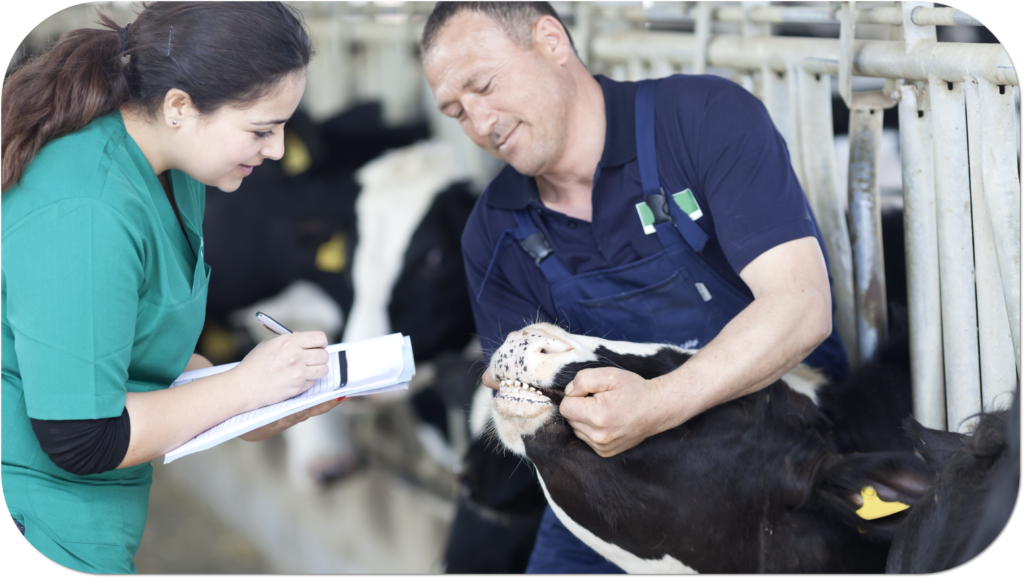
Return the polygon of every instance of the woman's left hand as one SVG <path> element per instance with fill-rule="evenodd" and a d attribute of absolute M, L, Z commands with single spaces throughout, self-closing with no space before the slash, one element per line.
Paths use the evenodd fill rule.
<path fill-rule="evenodd" d="M 337 399 L 331 400 L 285 417 L 281 419 L 251 431 L 239 437 L 244 440 L 252 442 L 265 440 L 311 417 L 325 413 L 335 407 L 347 398 L 342 397 Z"/>

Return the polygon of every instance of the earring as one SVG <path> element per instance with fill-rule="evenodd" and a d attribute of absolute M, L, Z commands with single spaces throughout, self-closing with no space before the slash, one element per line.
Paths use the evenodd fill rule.
<path fill-rule="evenodd" d="M 176 120 L 172 120 L 172 125 L 177 125 L 177 121 Z"/>

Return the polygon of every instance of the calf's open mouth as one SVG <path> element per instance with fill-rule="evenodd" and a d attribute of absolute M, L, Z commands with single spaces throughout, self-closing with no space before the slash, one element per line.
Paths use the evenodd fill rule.
<path fill-rule="evenodd" d="M 499 391 L 495 398 L 513 402 L 543 405 L 551 405 L 552 401 L 546 392 L 517 380 L 504 380 L 499 383 Z"/>

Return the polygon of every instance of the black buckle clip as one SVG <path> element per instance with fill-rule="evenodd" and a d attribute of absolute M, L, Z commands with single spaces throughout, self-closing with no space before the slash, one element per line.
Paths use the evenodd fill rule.
<path fill-rule="evenodd" d="M 668 196 L 662 187 L 661 192 L 652 194 L 647 197 L 646 202 L 652 213 L 654 218 L 654 224 L 658 224 L 664 222 L 673 222 L 668 206 L 669 200 Z"/>
<path fill-rule="evenodd" d="M 519 242 L 519 245 L 534 259 L 536 264 L 539 266 L 542 260 L 551 254 L 553 250 L 550 244 L 542 232 L 538 231 Z"/>

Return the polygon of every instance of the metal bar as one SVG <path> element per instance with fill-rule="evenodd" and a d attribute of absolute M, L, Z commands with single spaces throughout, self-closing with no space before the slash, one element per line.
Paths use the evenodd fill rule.
<path fill-rule="evenodd" d="M 912 17 L 915 24 L 923 26 L 932 25 L 957 26 L 957 25 L 984 26 L 981 22 L 958 9 L 948 8 L 919 8 L 913 12 Z"/>
<path fill-rule="evenodd" d="M 712 20 L 712 7 L 706 2 L 698 2 L 696 11 L 695 32 L 697 40 L 697 47 L 698 51 L 693 63 L 693 74 L 705 74 L 707 70 L 707 46 L 711 36 Z"/>
<path fill-rule="evenodd" d="M 933 42 L 937 40 L 936 29 L 934 25 L 928 26 L 919 25 L 913 21 L 913 15 L 916 10 L 923 9 L 929 9 L 933 6 L 932 2 L 905 1 L 901 3 L 902 24 L 903 38 L 908 50 L 919 43 L 929 41 Z"/>
<path fill-rule="evenodd" d="M 804 162 L 803 143 L 801 133 L 801 126 L 798 120 L 799 115 L 797 111 L 801 111 L 800 70 L 793 65 L 784 75 L 790 121 L 789 128 L 791 140 L 786 143 L 791 144 L 790 153 L 791 163 L 804 191 L 808 191 L 808 178 L 807 173 L 804 169 Z"/>
<path fill-rule="evenodd" d="M 743 37 L 765 36 L 770 35 L 770 24 L 750 18 L 750 14 L 754 11 L 768 8 L 769 2 L 766 0 L 746 0 L 741 2 L 741 9 L 743 12 L 743 16 L 741 20 L 741 28 L 740 32 Z"/>
<path fill-rule="evenodd" d="M 306 71 L 305 109 L 314 121 L 321 122 L 343 110 L 353 98 L 353 79 L 354 68 L 348 47 L 344 41 L 347 37 L 348 26 L 339 18 L 307 18 L 311 36 L 317 38 L 318 57 L 311 60 Z"/>
<path fill-rule="evenodd" d="M 950 83 L 934 78 L 928 82 L 932 112 L 933 143 L 935 150 L 935 181 L 937 208 L 938 244 L 940 263 L 940 283 L 947 406 L 947 426 L 952 431 L 965 431 L 970 428 L 967 419 L 981 411 L 981 398 L 974 269 L 966 124 L 963 88 L 962 83 Z"/>
<path fill-rule="evenodd" d="M 661 78 L 672 75 L 674 72 L 672 65 L 667 59 L 661 58 L 653 60 L 650 64 L 650 69 L 652 78 Z"/>
<path fill-rule="evenodd" d="M 776 127 L 786 142 L 794 169 L 802 183 L 802 169 L 798 170 L 799 157 L 796 153 L 797 144 L 794 140 L 795 136 L 794 118 L 787 88 L 788 79 L 785 73 L 763 68 L 761 72 L 761 98 Z"/>
<path fill-rule="evenodd" d="M 854 40 L 853 46 L 853 75 L 926 81 L 930 75 L 946 81 L 960 82 L 969 77 L 1001 85 L 1018 85 L 1018 78 L 1009 57 L 1002 45 L 935 42 L 920 42 L 909 48 L 901 41 Z M 710 66 L 753 71 L 765 67 L 782 72 L 791 64 L 796 64 L 810 72 L 825 74 L 837 74 L 839 69 L 839 40 L 816 38 L 715 36 L 708 43 L 708 62 Z M 671 61 L 687 64 L 692 62 L 697 52 L 696 37 L 692 34 L 658 31 L 625 31 L 600 35 L 593 37 L 592 58 L 608 61 L 624 61 L 633 54 L 649 58 L 663 56 Z"/>
<path fill-rule="evenodd" d="M 829 260 L 829 269 L 836 306 L 836 322 L 844 345 L 849 352 L 855 352 L 857 347 L 850 240 L 842 199 L 837 190 L 837 177 L 833 144 L 830 82 L 828 76 L 811 73 L 794 68 L 790 71 L 796 78 L 798 102 L 798 125 L 800 136 L 805 192 L 822 232 Z M 855 366 L 857 358 L 851 354 L 851 361 Z"/>
<path fill-rule="evenodd" d="M 914 416 L 921 424 L 934 429 L 946 429 L 941 312 L 939 286 L 939 265 L 934 178 L 934 151 L 931 141 L 931 111 L 918 111 L 918 92 L 913 85 L 900 86 L 901 97 L 898 107 L 900 128 L 899 133 L 903 183 L 905 253 L 907 268 L 908 311 L 910 330 L 911 364 Z"/>
<path fill-rule="evenodd" d="M 974 229 L 974 253 L 977 275 L 977 293 L 982 403 L 985 410 L 995 410 L 997 402 L 1008 403 L 1011 399 L 1011 395 L 1015 388 L 1017 375 L 1011 333 L 1000 278 L 995 239 L 993 235 L 986 199 L 986 184 L 982 168 L 984 135 L 990 130 L 982 121 L 978 82 L 964 82 L 967 117 L 968 153 L 970 169 L 972 220 Z"/>
<path fill-rule="evenodd" d="M 592 23 L 591 6 L 589 2 L 574 3 L 573 7 L 575 14 L 575 26 L 571 36 L 573 36 L 577 53 L 584 65 L 588 65 L 590 61 L 590 37 L 593 27 Z"/>
<path fill-rule="evenodd" d="M 981 121 L 984 130 L 982 137 L 982 168 L 986 186 L 984 192 L 994 237 L 1001 281 L 1010 326 L 1017 371 L 1020 375 L 1020 309 L 1021 247 L 1020 224 L 1021 207 L 1017 157 L 1017 121 L 1015 117 L 1014 90 L 1010 87 L 1001 87 L 979 80 L 978 84 Z"/>
<path fill-rule="evenodd" d="M 879 186 L 877 178 L 880 155 L 883 110 L 879 109 L 859 108 L 851 111 L 849 130 L 849 171 L 848 176 L 849 210 L 858 342 L 858 357 L 862 363 L 871 359 L 887 335 L 887 318 L 886 289 L 882 248 Z"/>
<path fill-rule="evenodd" d="M 834 10 L 827 8 L 774 6 L 755 7 L 749 11 L 749 21 L 757 23 L 809 23 L 840 24 Z M 927 7 L 918 11 L 913 15 L 914 21 L 917 25 L 970 26 L 982 26 L 983 24 L 962 11 L 952 8 L 935 8 Z M 902 25 L 902 15 L 899 8 L 886 7 L 878 8 L 857 9 L 856 17 L 857 23 L 898 25 Z M 714 12 L 714 20 L 722 22 L 743 22 L 744 18 L 743 8 L 737 6 L 719 7 Z M 625 10 L 624 17 L 635 22 L 657 21 L 661 19 L 651 18 L 640 6 Z M 695 17 L 691 8 L 679 17 L 670 20 L 692 21 Z"/>
<path fill-rule="evenodd" d="M 851 15 L 855 9 L 855 0 L 851 0 L 842 6 L 840 13 L 841 22 L 839 45 L 838 92 L 848 108 L 852 108 L 852 69 L 853 43 L 855 39 L 856 21 Z"/>
<path fill-rule="evenodd" d="M 641 59 L 638 55 L 635 55 L 627 60 L 628 80 L 634 82 L 646 79 L 645 68 Z M 655 57 L 648 57 L 652 60 L 657 59 L 656 55 Z"/>

